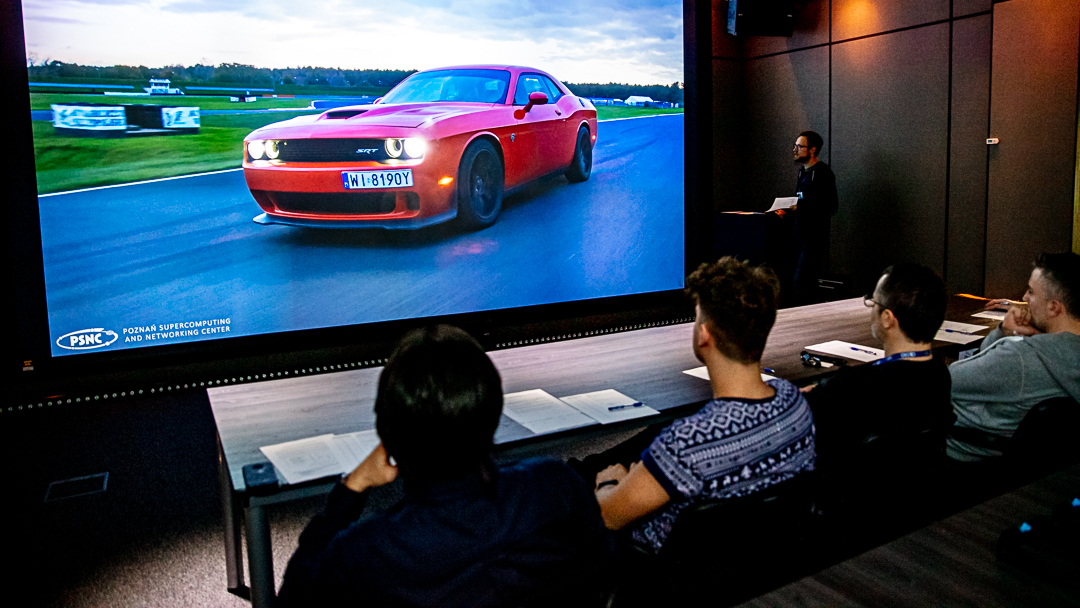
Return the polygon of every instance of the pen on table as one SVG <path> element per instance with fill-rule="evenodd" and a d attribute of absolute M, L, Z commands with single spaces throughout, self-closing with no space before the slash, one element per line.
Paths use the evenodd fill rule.
<path fill-rule="evenodd" d="M 636 403 L 626 404 L 607 407 L 609 411 L 617 411 L 625 409 L 640 407 L 644 405 L 642 402 L 634 402 Z"/>
<path fill-rule="evenodd" d="M 965 335 L 976 336 L 980 334 L 975 333 L 958 330 L 953 329 L 943 328 L 943 332 L 944 331 L 948 333 L 956 333 Z"/>
<path fill-rule="evenodd" d="M 873 351 L 853 346 L 850 346 L 851 350 L 868 354 L 874 355 L 878 354 Z"/>

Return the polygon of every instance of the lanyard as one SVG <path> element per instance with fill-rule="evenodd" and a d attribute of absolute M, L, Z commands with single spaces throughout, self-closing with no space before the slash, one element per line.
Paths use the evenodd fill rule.
<path fill-rule="evenodd" d="M 891 355 L 882 359 L 877 360 L 871 363 L 872 366 L 878 366 L 890 362 L 908 358 L 914 358 L 927 356 L 931 355 L 931 351 L 926 350 L 924 351 L 914 351 L 902 352 Z"/>

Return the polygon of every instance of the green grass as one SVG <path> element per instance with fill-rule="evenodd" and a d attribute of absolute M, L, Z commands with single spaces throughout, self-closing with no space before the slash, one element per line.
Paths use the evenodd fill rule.
<path fill-rule="evenodd" d="M 199 134 L 102 139 L 83 137 L 58 136 L 49 122 L 33 121 L 35 153 L 39 194 L 191 174 L 240 167 L 242 158 L 242 139 L 255 128 L 295 116 L 302 113 L 283 112 L 271 114 L 204 116 Z"/>
<path fill-rule="evenodd" d="M 644 108 L 634 107 L 606 106 L 596 106 L 597 114 L 597 119 L 602 120 L 620 118 L 668 114 L 679 114 L 683 113 L 683 108 L 663 109 Z"/>
<path fill-rule="evenodd" d="M 110 96 L 83 94 L 31 93 L 31 110 L 49 110 L 53 104 L 91 103 L 106 104 L 141 104 L 198 107 L 203 110 L 221 110 L 225 109 L 240 110 L 279 108 L 306 108 L 312 100 L 306 99 L 282 98 L 266 98 L 258 97 L 256 102 L 231 102 L 222 97 L 198 96 L 142 97 Z"/>
<path fill-rule="evenodd" d="M 259 97 L 257 101 L 249 103 L 235 103 L 216 97 L 189 96 L 164 98 L 160 97 L 119 97 L 94 95 L 39 93 L 32 93 L 31 98 L 31 106 L 33 110 L 47 110 L 55 103 L 128 103 L 166 105 L 197 106 L 204 110 L 241 110 L 279 108 L 307 108 L 311 100 L 303 99 L 277 98 L 263 98 Z M 683 108 L 667 109 L 659 109 L 632 107 L 606 106 L 596 106 L 599 119 L 621 118 L 662 114 L 683 113 Z"/>

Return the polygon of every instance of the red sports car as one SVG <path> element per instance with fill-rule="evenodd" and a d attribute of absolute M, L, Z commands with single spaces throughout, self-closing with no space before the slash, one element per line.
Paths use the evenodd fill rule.
<path fill-rule="evenodd" d="M 265 213 L 254 218 L 257 223 L 329 227 L 417 228 L 456 218 L 465 228 L 474 229 L 492 225 L 500 212 L 504 194 L 543 176 L 562 172 L 571 183 L 589 179 L 597 127 L 596 108 L 586 99 L 574 96 L 561 82 L 543 71 L 519 66 L 476 65 L 436 69 L 413 73 L 372 105 L 344 107 L 267 125 L 249 134 L 244 141 L 244 176 L 253 196 Z"/>

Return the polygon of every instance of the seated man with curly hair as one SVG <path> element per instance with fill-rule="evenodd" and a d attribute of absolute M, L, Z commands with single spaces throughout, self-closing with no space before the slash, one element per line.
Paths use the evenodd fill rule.
<path fill-rule="evenodd" d="M 714 398 L 695 414 L 677 420 L 651 437 L 649 429 L 608 453 L 587 458 L 575 468 L 586 475 L 610 462 L 618 462 L 634 446 L 652 440 L 629 467 L 616 463 L 596 474 L 596 493 L 606 525 L 613 530 L 629 530 L 634 541 L 659 551 L 681 510 L 697 501 L 747 496 L 814 469 L 815 458 L 812 414 L 800 390 L 784 379 L 763 381 L 759 362 L 776 315 L 780 284 L 772 270 L 749 266 L 727 256 L 714 263 L 703 265 L 687 278 L 686 294 L 697 304 L 692 347 L 697 358 L 707 366 Z"/>

